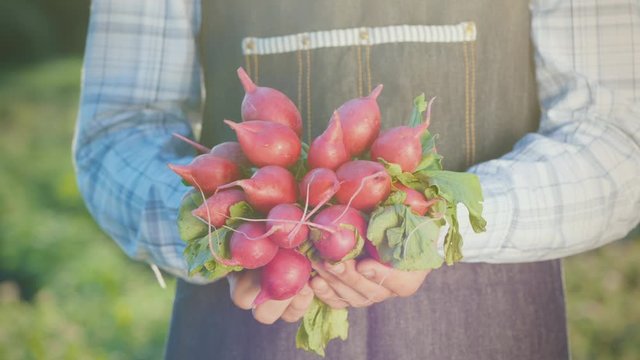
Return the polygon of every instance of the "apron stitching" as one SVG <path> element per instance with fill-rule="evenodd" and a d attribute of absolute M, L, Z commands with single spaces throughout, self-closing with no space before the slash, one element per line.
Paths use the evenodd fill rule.
<path fill-rule="evenodd" d="M 357 85 L 358 83 L 357 89 L 358 93 L 357 94 L 358 98 L 363 96 L 362 83 L 363 83 L 362 76 L 363 78 L 362 71 L 362 62 L 361 47 L 362 46 L 358 45 L 356 46 L 357 56 L 358 73 L 357 80 Z"/>
<path fill-rule="evenodd" d="M 476 151 L 476 126 L 475 122 L 476 118 L 476 42 L 474 41 L 470 43 L 471 52 L 471 82 L 470 86 L 471 104 L 470 114 L 471 118 L 471 164 L 475 163 Z"/>
<path fill-rule="evenodd" d="M 366 48 L 366 67 L 367 71 L 368 87 L 368 94 L 371 93 L 372 89 L 372 83 L 371 64 L 371 60 L 370 62 L 371 54 L 371 46 L 367 44 L 365 50 Z"/>
<path fill-rule="evenodd" d="M 253 55 L 254 65 L 255 65 L 254 68 L 255 75 L 254 76 L 254 83 L 258 84 L 259 82 L 259 60 L 258 55 L 257 53 Z"/>
<path fill-rule="evenodd" d="M 470 126 L 470 92 L 469 83 L 470 85 L 469 76 L 469 54 L 468 45 L 465 41 L 463 44 L 463 57 L 465 77 L 465 95 L 464 93 L 465 101 L 465 157 L 467 166 L 471 165 L 471 149 Z"/>
<path fill-rule="evenodd" d="M 297 106 L 300 111 L 301 111 L 302 107 L 302 84 L 303 70 L 302 55 L 301 50 L 297 50 L 296 53 L 297 62 L 298 68 L 297 89 Z"/>
<path fill-rule="evenodd" d="M 370 34 L 368 28 L 362 28 L 359 33 L 359 37 L 361 45 L 364 46 L 365 54 L 365 63 L 367 79 L 367 83 L 368 93 L 372 92 L 371 91 L 371 77 L 370 54 Z M 360 97 L 364 96 L 362 89 L 360 92 Z M 362 79 L 363 84 L 365 79 Z"/>
<path fill-rule="evenodd" d="M 244 45 L 245 51 L 245 65 L 247 73 L 251 79 L 252 75 L 252 68 L 251 64 L 250 51 L 254 49 L 255 43 L 253 40 L 248 40 L 244 42 L 245 46 Z"/>
<path fill-rule="evenodd" d="M 252 74 L 251 67 L 250 57 L 249 55 L 245 55 L 245 67 L 248 75 L 251 79 L 251 72 Z"/>
<path fill-rule="evenodd" d="M 308 48 L 306 51 L 307 74 L 306 79 L 307 106 L 307 140 L 310 145 L 311 142 L 311 127 L 312 123 L 311 100 L 311 60 L 310 51 Z"/>

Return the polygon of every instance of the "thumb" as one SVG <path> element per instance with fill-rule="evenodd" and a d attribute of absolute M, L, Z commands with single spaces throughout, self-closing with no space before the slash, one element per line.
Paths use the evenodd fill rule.
<path fill-rule="evenodd" d="M 241 272 L 228 274 L 227 278 L 229 282 L 231 299 L 235 305 L 242 309 L 248 310 L 252 308 L 252 304 L 260 290 L 260 282 L 259 271 L 251 270 L 246 270 Z"/>
<path fill-rule="evenodd" d="M 429 271 L 406 271 L 394 269 L 373 259 L 364 259 L 358 263 L 356 268 L 359 273 L 381 286 L 386 288 L 396 295 L 403 297 L 409 296 L 415 293 L 423 283 Z"/>

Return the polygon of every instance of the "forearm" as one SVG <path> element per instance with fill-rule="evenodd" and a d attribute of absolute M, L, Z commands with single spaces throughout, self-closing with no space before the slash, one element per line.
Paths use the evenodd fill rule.
<path fill-rule="evenodd" d="M 485 215 L 488 223 L 486 234 L 473 234 L 467 226 L 463 226 L 465 261 L 508 262 L 534 261 L 564 257 L 598 247 L 623 237 L 636 226 L 640 218 L 640 150 L 636 136 L 640 133 L 640 111 L 630 106 L 617 109 L 616 114 L 619 126 L 596 117 L 574 124 L 567 124 L 547 136 L 541 134 L 531 135 L 523 139 L 512 153 L 501 159 L 481 164 L 471 169 L 480 177 L 485 193 Z"/>
<path fill-rule="evenodd" d="M 184 245 L 180 239 L 176 225 L 177 212 L 180 201 L 187 189 L 181 185 L 179 178 L 167 168 L 167 163 L 187 163 L 193 156 L 192 151 L 171 136 L 173 131 L 190 137 L 192 131 L 186 116 L 186 108 L 198 106 L 200 82 L 195 43 L 196 24 L 193 3 L 189 1 L 172 2 L 170 6 L 160 6 L 154 1 L 128 2 L 124 0 L 93 1 L 83 71 L 82 95 L 73 151 L 79 187 L 89 210 L 101 227 L 133 258 L 156 264 L 171 273 L 186 278 L 186 264 L 182 255 Z M 170 41 L 163 36 L 167 32 L 173 34 Z"/>
<path fill-rule="evenodd" d="M 519 262 L 558 258 L 589 250 L 623 237 L 640 222 L 640 107 L 634 85 L 640 81 L 640 75 L 634 71 L 640 51 L 632 46 L 633 33 L 640 32 L 640 27 L 631 14 L 637 13 L 638 5 L 630 2 L 628 8 L 613 4 L 602 4 L 579 0 L 568 2 L 533 0 L 532 5 L 532 31 L 536 54 L 536 72 L 542 111 L 541 125 L 538 133 L 527 136 L 518 143 L 512 152 L 499 159 L 475 166 L 471 170 L 479 175 L 485 194 L 485 216 L 488 222 L 487 233 L 478 235 L 470 233 L 468 225 L 462 224 L 465 243 L 463 250 L 466 261 Z"/>

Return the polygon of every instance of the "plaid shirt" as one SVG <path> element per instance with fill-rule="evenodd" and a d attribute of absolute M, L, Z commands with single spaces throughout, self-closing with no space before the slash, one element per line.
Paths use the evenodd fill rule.
<path fill-rule="evenodd" d="M 603 245 L 626 235 L 640 221 L 640 11 L 640 4 L 635 0 L 587 1 L 534 0 L 531 6 L 539 95 L 543 111 L 539 131 L 525 136 L 503 157 L 474 166 L 469 170 L 479 175 L 485 196 L 484 215 L 488 223 L 487 233 L 474 234 L 466 220 L 466 209 L 460 206 L 465 262 L 523 262 L 564 257 Z M 188 114 L 199 109 L 203 93 L 196 45 L 200 19 L 199 0 L 156 1 L 152 0 L 93 0 L 83 72 L 81 103 L 73 151 L 80 189 L 91 213 L 103 229 L 133 258 L 156 264 L 172 274 L 186 278 L 186 264 L 182 254 L 185 246 L 179 237 L 176 225 L 178 207 L 186 189 L 167 167 L 167 163 L 188 163 L 194 155 L 188 147 L 171 138 L 171 132 L 192 136 Z"/>

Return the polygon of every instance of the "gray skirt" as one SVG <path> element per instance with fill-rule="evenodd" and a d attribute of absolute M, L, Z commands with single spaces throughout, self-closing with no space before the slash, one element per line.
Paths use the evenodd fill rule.
<path fill-rule="evenodd" d="M 362 309 L 349 309 L 350 328 L 348 341 L 332 340 L 327 349 L 327 359 L 378 359 L 382 360 L 443 359 L 537 359 L 569 359 L 561 262 L 556 260 L 536 263 L 500 265 L 476 264 L 459 264 L 434 271 L 415 295 L 408 298 L 396 298 Z M 290 324 L 280 321 L 273 325 L 263 325 L 255 321 L 250 312 L 236 308 L 230 300 L 227 280 L 200 287 L 179 280 L 178 284 L 166 352 L 166 359 L 320 359 L 320 357 L 295 348 L 295 336 L 298 324 Z"/>

